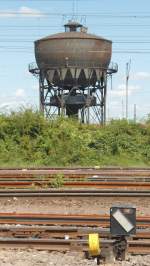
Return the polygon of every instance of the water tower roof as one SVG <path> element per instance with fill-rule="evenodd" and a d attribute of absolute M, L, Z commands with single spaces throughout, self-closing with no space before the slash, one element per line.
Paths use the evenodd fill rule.
<path fill-rule="evenodd" d="M 34 42 L 47 41 L 45 40 L 58 39 L 94 39 L 107 41 L 111 43 L 112 43 L 112 41 L 104 38 L 103 37 L 92 34 L 81 32 L 61 32 L 63 33 L 59 33 L 47 36 L 43 38 L 36 41 Z"/>

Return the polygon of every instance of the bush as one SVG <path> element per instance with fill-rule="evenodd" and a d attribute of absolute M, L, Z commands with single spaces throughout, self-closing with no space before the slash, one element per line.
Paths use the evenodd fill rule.
<path fill-rule="evenodd" d="M 57 174 L 55 178 L 54 176 L 54 179 L 50 182 L 50 186 L 53 188 L 59 188 L 63 186 L 64 184 L 64 175 L 62 174 Z"/>
<path fill-rule="evenodd" d="M 46 120 L 41 113 L 30 109 L 26 110 L 22 110 L 19 112 L 14 112 L 9 115 L 0 115 L 0 167 L 10 166 L 24 167 L 33 166 L 92 166 L 99 165 L 97 166 L 113 165 L 128 166 L 149 165 L 150 157 L 150 126 L 149 117 L 145 124 L 136 124 L 125 120 L 111 121 L 107 126 L 91 125 L 84 125 L 79 123 L 75 120 L 62 118 L 52 121 Z"/>

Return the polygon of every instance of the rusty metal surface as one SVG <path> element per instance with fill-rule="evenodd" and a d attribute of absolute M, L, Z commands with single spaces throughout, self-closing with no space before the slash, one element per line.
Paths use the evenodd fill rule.
<path fill-rule="evenodd" d="M 103 68 L 107 69 L 110 62 L 111 56 L 111 47 L 110 43 L 102 40 L 83 39 L 65 39 L 55 40 L 51 39 L 53 40 L 48 40 L 43 42 L 37 43 L 35 47 L 35 53 L 37 64 L 40 69 L 46 69 L 58 67 L 59 68 L 66 68 L 66 58 L 68 58 L 68 63 L 71 68 Z"/>
<path fill-rule="evenodd" d="M 150 177 L 150 169 L 148 168 L 130 168 L 121 169 L 117 168 L 118 169 L 112 168 L 105 169 L 83 168 L 53 168 L 45 169 L 40 168 L 42 169 L 0 169 L 0 177 L 8 177 L 18 178 L 21 177 L 33 177 L 46 176 L 53 177 L 59 174 L 61 174 L 65 177 L 79 178 L 82 177 L 94 177 L 94 176 L 106 178 L 111 177 L 120 178 L 127 177 L 131 178 L 134 177 L 136 178 L 141 177 L 145 178 Z"/>
<path fill-rule="evenodd" d="M 73 116 L 79 119 L 83 123 L 90 123 L 91 111 L 90 107 L 94 107 L 97 122 L 103 124 L 106 119 L 106 107 L 105 109 L 106 98 L 107 76 L 118 71 L 118 66 L 108 68 L 111 59 L 112 49 L 112 43 L 111 41 L 92 34 L 88 34 L 85 28 L 80 24 L 73 21 L 65 25 L 65 32 L 52 35 L 35 41 L 35 56 L 37 64 L 34 70 L 29 66 L 29 71 L 33 74 L 39 77 L 40 101 L 40 110 L 45 113 L 46 117 L 54 116 L 54 113 L 58 115 L 62 114 L 68 116 Z M 86 113 L 88 107 L 89 115 L 87 118 Z M 51 111 L 51 107 L 54 108 L 55 112 Z M 79 114 L 80 111 L 81 117 Z"/>
<path fill-rule="evenodd" d="M 41 249 L 45 249 L 59 251 L 74 250 L 83 251 L 87 251 L 88 249 L 88 242 L 87 240 L 79 239 L 81 240 L 75 239 L 64 240 L 62 239 L 52 239 L 54 238 L 48 239 L 36 239 L 32 238 L 28 239 L 20 238 L 0 238 L 0 246 L 4 248 L 17 248 L 17 247 L 21 248 L 25 247 Z M 135 240 L 137 241 L 128 241 L 128 252 L 134 254 L 150 254 L 150 241 L 141 241 Z M 107 239 L 101 239 L 101 244 L 102 248 L 108 247 L 108 245 L 111 246 L 115 244 L 115 240 Z"/>
<path fill-rule="evenodd" d="M 6 224 L 8 225 L 3 224 L 5 225 L 0 225 L 0 237 L 21 237 L 21 236 L 25 238 L 29 237 L 44 238 L 52 238 L 50 237 L 56 238 L 54 237 L 64 238 L 67 236 L 70 238 L 76 238 L 87 237 L 88 234 L 93 233 L 97 233 L 103 238 L 111 238 L 110 229 L 110 228 L 89 227 L 73 226 L 57 226 L 49 225 L 51 226 L 39 225 L 20 225 L 19 227 L 16 225 Z M 132 237 L 132 240 L 141 239 L 150 239 L 150 231 L 147 229 L 137 229 L 136 231 L 136 235 Z"/>
<path fill-rule="evenodd" d="M 130 171 L 150 171 L 150 167 L 114 167 L 116 166 L 112 167 L 102 167 L 98 166 L 92 167 L 86 167 L 82 166 L 78 167 L 79 166 L 69 167 L 54 167 L 44 166 L 42 167 L 29 167 L 25 170 L 50 170 L 48 171 L 53 170 L 89 170 L 87 171 L 94 170 L 104 170 L 109 171 L 113 170 L 112 171 L 116 170 L 125 171 L 125 170 Z M 23 170 L 23 168 L 21 167 L 0 167 L 0 170 Z"/>
<path fill-rule="evenodd" d="M 82 189 L 74 190 L 72 189 L 68 190 L 64 189 L 62 190 L 58 189 L 51 190 L 53 189 L 35 189 L 37 190 L 29 189 L 12 189 L 8 190 L 6 189 L 2 189 L 4 190 L 0 190 L 0 197 L 37 197 L 46 198 L 44 197 L 51 198 L 62 197 L 62 198 L 66 197 L 75 198 L 79 197 L 80 198 L 86 198 L 92 197 L 90 198 L 97 197 L 104 197 L 102 198 L 109 197 L 115 197 L 119 198 L 123 197 L 124 198 L 133 197 L 138 199 L 143 197 L 148 198 L 150 197 L 150 190 L 122 190 L 116 189 L 118 190 L 112 189 L 107 189 L 109 190 L 103 189 L 92 189 L 88 190 Z"/>
<path fill-rule="evenodd" d="M 0 213 L 0 224 L 14 224 L 35 225 L 33 224 L 42 225 L 70 225 L 89 226 L 93 226 L 98 227 L 96 226 L 103 227 L 109 227 L 110 225 L 110 219 L 109 215 L 94 215 L 96 214 L 90 215 L 80 215 L 76 214 L 74 215 L 54 214 L 48 214 L 18 213 Z M 137 228 L 150 228 L 150 216 L 138 216 L 136 220 L 137 220 Z"/>
<path fill-rule="evenodd" d="M 66 32 L 64 33 L 56 34 L 43 39 L 39 40 L 35 42 L 35 53 L 37 64 L 40 69 L 46 68 L 45 69 L 52 67 L 64 68 L 66 65 L 66 58 L 68 58 L 69 63 L 72 67 L 85 68 L 96 67 L 100 67 L 107 68 L 110 62 L 112 50 L 112 45 L 110 41 L 106 40 L 94 35 L 84 33 L 74 32 Z"/>
<path fill-rule="evenodd" d="M 93 188 L 100 189 L 110 189 L 121 190 L 119 189 L 131 190 L 131 187 L 134 191 L 139 190 L 149 190 L 150 188 L 150 182 L 142 182 L 133 180 L 132 182 L 130 181 L 120 181 L 122 182 L 108 180 L 104 181 L 98 180 L 100 181 L 66 181 L 64 180 L 63 184 L 63 188 L 68 188 L 66 187 L 73 188 L 81 188 L 90 189 L 88 188 L 95 189 Z M 40 188 L 53 188 L 53 179 L 49 180 L 50 179 L 44 179 L 42 180 L 34 178 L 30 180 L 21 179 L 17 180 L 9 179 L 9 180 L 5 178 L 5 179 L 0 180 L 0 188 L 8 188 L 6 189 L 13 188 L 11 189 L 20 188 L 30 188 L 32 189 L 33 187 L 37 189 Z"/>
<path fill-rule="evenodd" d="M 60 32 L 62 33 L 58 33 L 51 35 L 47 36 L 36 41 L 34 42 L 38 42 L 45 41 L 51 39 L 64 39 L 68 38 L 69 39 L 71 38 L 75 39 L 73 38 L 82 39 L 92 39 L 96 40 L 95 39 L 107 41 L 111 43 L 112 43 L 112 41 L 104 38 L 100 36 L 93 34 L 81 32 Z"/>
<path fill-rule="evenodd" d="M 3 224 L 4 222 L 8 225 L 1 225 L 0 228 L 0 246 L 4 248 L 28 247 L 32 248 L 43 249 L 56 250 L 60 251 L 69 250 L 88 250 L 88 234 L 92 232 L 96 232 L 100 235 L 101 239 L 101 245 L 102 249 L 108 247 L 108 245 L 115 245 L 116 238 L 111 238 L 109 227 L 109 216 L 105 215 L 65 215 L 47 214 L 43 215 L 41 214 L 23 214 L 19 213 L 17 214 L 11 213 L 0 213 L 0 222 Z M 146 216 L 141 217 L 137 217 L 137 227 L 145 229 L 137 229 L 136 235 L 127 240 L 128 242 L 128 252 L 135 254 L 150 254 L 150 217 Z M 62 226 L 46 226 L 43 224 L 60 224 L 60 221 Z M 75 223 L 80 226 L 73 227 L 74 222 Z M 40 224 L 43 226 L 38 226 L 33 224 Z M 22 225 L 20 224 L 30 224 L 27 226 Z M 83 227 L 88 225 L 93 227 Z M 70 224 L 71 222 L 71 226 L 64 226 Z M 104 227 L 108 227 L 107 229 Z"/>

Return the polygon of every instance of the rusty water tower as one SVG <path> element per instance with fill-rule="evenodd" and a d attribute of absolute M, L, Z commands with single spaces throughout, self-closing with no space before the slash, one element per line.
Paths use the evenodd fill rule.
<path fill-rule="evenodd" d="M 30 64 L 29 67 L 29 71 L 34 75 L 38 76 L 39 80 L 40 110 L 44 113 L 46 117 L 53 117 L 61 115 L 77 117 L 82 123 L 105 123 L 106 119 L 106 103 L 107 81 L 108 75 L 117 72 L 117 65 L 113 64 L 109 68 L 112 51 L 112 43 L 111 41 L 98 36 L 87 33 L 87 28 L 83 27 L 80 23 L 69 21 L 65 26 L 65 32 L 52 35 L 35 41 L 35 55 L 37 66 Z"/>

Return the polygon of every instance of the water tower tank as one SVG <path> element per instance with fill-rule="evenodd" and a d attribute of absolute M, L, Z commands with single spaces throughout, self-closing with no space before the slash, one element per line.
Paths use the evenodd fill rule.
<path fill-rule="evenodd" d="M 64 85 L 71 88 L 74 82 L 73 80 L 75 77 L 78 82 L 79 86 L 83 88 L 87 86 L 88 81 L 89 77 L 88 69 L 95 68 L 95 71 L 91 74 L 90 81 L 90 85 L 94 85 L 97 79 L 96 75 L 102 75 L 96 69 L 107 70 L 111 59 L 112 49 L 112 42 L 101 37 L 92 34 L 88 34 L 85 29 L 81 24 L 74 22 L 70 22 L 65 25 L 65 32 L 52 35 L 49 36 L 36 41 L 35 44 L 35 54 L 36 60 L 38 67 L 46 72 L 47 70 L 47 79 L 55 85 L 58 86 L 62 86 L 62 80 Z M 65 68 L 69 66 L 69 69 Z"/>
<path fill-rule="evenodd" d="M 117 70 L 109 69 L 112 52 L 112 42 L 99 36 L 87 33 L 87 28 L 83 27 L 80 23 L 69 21 L 65 26 L 65 32 L 52 35 L 35 41 L 35 56 L 37 65 L 36 69 L 30 66 L 29 71 L 39 76 L 40 109 L 45 113 L 47 117 L 55 114 L 60 115 L 74 116 L 79 118 L 82 122 L 89 123 L 92 118 L 90 120 L 90 116 L 98 118 L 98 123 L 103 123 L 106 118 L 106 97 L 107 79 L 108 71 L 110 75 Z"/>

